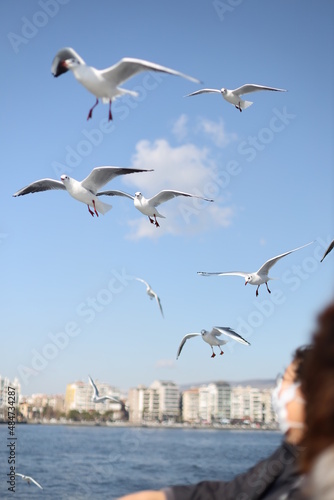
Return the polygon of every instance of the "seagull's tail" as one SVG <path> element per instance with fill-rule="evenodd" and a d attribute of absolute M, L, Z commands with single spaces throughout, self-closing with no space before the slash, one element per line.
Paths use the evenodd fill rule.
<path fill-rule="evenodd" d="M 240 101 L 240 105 L 241 109 L 245 109 L 252 105 L 254 103 L 250 101 Z"/>
<path fill-rule="evenodd" d="M 102 213 L 104 215 L 110 210 L 112 209 L 112 205 L 105 203 L 99 200 L 97 200 L 96 202 L 95 200 L 95 205 L 98 212 Z"/>

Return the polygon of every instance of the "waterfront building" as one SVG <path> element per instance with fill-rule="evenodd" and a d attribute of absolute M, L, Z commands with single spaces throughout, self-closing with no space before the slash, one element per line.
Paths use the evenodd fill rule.
<path fill-rule="evenodd" d="M 14 405 L 16 409 L 19 404 L 19 400 L 21 391 L 21 387 L 18 379 L 16 377 L 12 382 L 8 377 L 4 377 L 0 375 L 0 420 L 4 421 L 8 419 L 8 410 L 9 406 L 8 404 L 11 399 L 9 401 L 8 388 L 13 388 L 15 391 L 15 403 Z M 16 411 L 15 414 L 16 416 Z"/>
<path fill-rule="evenodd" d="M 129 410 L 129 421 L 133 423 L 140 423 L 144 421 L 154 421 L 177 420 L 180 414 L 180 394 L 179 389 L 175 383 L 170 381 L 160 381 L 156 380 L 149 386 L 151 387 L 140 386 L 130 389 L 128 398 Z"/>
<path fill-rule="evenodd" d="M 197 423 L 200 421 L 199 408 L 199 388 L 193 388 L 183 391 L 182 396 L 182 418 L 183 422 L 193 423 Z"/>

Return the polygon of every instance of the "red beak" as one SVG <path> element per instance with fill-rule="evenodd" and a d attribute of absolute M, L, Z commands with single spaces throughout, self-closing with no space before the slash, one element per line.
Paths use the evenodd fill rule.
<path fill-rule="evenodd" d="M 246 280 L 245 284 L 246 286 L 248 282 Z"/>

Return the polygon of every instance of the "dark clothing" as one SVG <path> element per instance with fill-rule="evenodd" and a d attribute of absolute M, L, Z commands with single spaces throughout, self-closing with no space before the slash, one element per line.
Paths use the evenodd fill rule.
<path fill-rule="evenodd" d="M 168 500 L 289 500 L 302 500 L 303 497 L 299 491 L 300 476 L 298 472 L 298 466 L 297 462 L 299 454 L 299 450 L 296 446 L 283 442 L 279 448 L 269 457 L 260 462 L 246 472 L 239 475 L 230 481 L 225 482 L 217 481 L 203 481 L 194 485 L 173 486 L 163 490 Z"/>

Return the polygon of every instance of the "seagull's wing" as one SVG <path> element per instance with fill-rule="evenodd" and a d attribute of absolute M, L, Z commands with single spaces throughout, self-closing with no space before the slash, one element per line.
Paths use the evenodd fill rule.
<path fill-rule="evenodd" d="M 220 336 L 222 334 L 226 335 L 241 343 L 246 345 L 250 345 L 250 343 L 232 329 L 229 327 L 216 327 L 218 326 L 214 327 L 213 328 L 211 333 L 216 336 Z"/>
<path fill-rule="evenodd" d="M 112 396 L 106 395 L 107 396 L 103 396 L 102 399 L 107 399 L 117 403 L 120 403 L 121 405 L 121 401 L 118 399 Z"/>
<path fill-rule="evenodd" d="M 34 182 L 14 193 L 12 197 L 15 197 L 32 193 L 50 190 L 66 190 L 65 186 L 63 182 L 51 179 L 45 178 L 47 179 L 42 179 Z"/>
<path fill-rule="evenodd" d="M 202 276 L 215 276 L 213 275 L 220 276 L 227 275 L 240 276 L 246 278 L 249 274 L 250 273 L 241 272 L 238 271 L 234 272 L 198 272 L 196 273 Z"/>
<path fill-rule="evenodd" d="M 311 244 L 315 242 L 313 240 L 312 242 L 282 254 L 272 258 L 265 262 L 257 272 L 257 274 L 268 274 L 269 271 L 274 264 L 279 260 L 285 256 L 298 250 L 310 245 Z"/>
<path fill-rule="evenodd" d="M 205 93 L 219 93 L 220 95 L 221 91 L 218 89 L 203 89 L 196 91 L 185 96 L 186 97 L 197 95 Z"/>
<path fill-rule="evenodd" d="M 94 194 L 102 187 L 108 182 L 117 176 L 122 175 L 150 171 L 152 170 L 139 169 L 129 168 L 110 166 L 95 167 L 91 172 L 81 183 L 82 187 L 83 187 L 90 191 Z"/>
<path fill-rule="evenodd" d="M 101 191 L 97 193 L 96 192 L 96 196 L 100 196 L 104 195 L 111 196 L 120 196 L 129 198 L 133 200 L 134 200 L 134 196 L 119 190 L 110 190 L 106 191 Z"/>
<path fill-rule="evenodd" d="M 30 481 L 34 483 L 36 485 L 41 489 L 43 489 L 41 485 L 35 480 L 31 477 L 29 477 Z"/>
<path fill-rule="evenodd" d="M 233 93 L 240 96 L 245 94 L 263 90 L 273 91 L 286 92 L 286 90 L 284 89 L 270 87 L 253 84 L 246 84 L 234 90 L 233 89 Z"/>
<path fill-rule="evenodd" d="M 328 247 L 325 252 L 323 256 L 320 261 L 321 263 L 324 259 L 328 254 L 334 247 L 334 238 L 333 240 Z"/>
<path fill-rule="evenodd" d="M 15 471 L 15 476 L 18 476 L 23 478 L 26 477 L 26 476 L 20 473 L 16 473 Z"/>
<path fill-rule="evenodd" d="M 160 299 L 156 293 L 152 290 L 152 291 L 157 302 L 161 313 L 164 318 L 164 315 Z"/>
<path fill-rule="evenodd" d="M 151 204 L 155 206 L 157 206 L 173 198 L 180 196 L 190 197 L 194 197 L 205 200 L 206 201 L 213 202 L 213 200 L 211 199 L 203 198 L 203 197 L 184 192 L 173 190 L 163 190 L 158 193 L 147 201 Z"/>
<path fill-rule="evenodd" d="M 143 71 L 157 71 L 166 73 L 185 78 L 196 83 L 202 83 L 197 79 L 180 72 L 145 60 L 133 58 L 122 58 L 119 62 L 112 66 L 108 68 L 101 71 L 100 73 L 103 77 L 111 82 L 116 86 L 127 80 L 137 74 Z"/>
<path fill-rule="evenodd" d="M 177 356 L 176 358 L 177 360 L 180 355 L 184 345 L 188 339 L 189 339 L 196 336 L 201 336 L 201 333 L 189 333 L 184 336 L 180 344 L 177 352 Z"/>
<path fill-rule="evenodd" d="M 99 393 L 97 388 L 94 382 L 90 376 L 88 375 L 91 386 L 92 385 L 94 392 L 95 396 L 98 397 L 99 397 Z"/>
<path fill-rule="evenodd" d="M 55 56 L 52 62 L 51 71 L 54 76 L 57 77 L 64 73 L 68 71 L 68 69 L 60 63 L 68 59 L 76 59 L 79 63 L 84 65 L 85 63 L 84 61 L 72 47 L 66 47 L 59 50 Z"/>
<path fill-rule="evenodd" d="M 145 284 L 147 287 L 151 288 L 149 284 L 143 279 L 135 277 L 136 280 L 141 282 Z"/>

